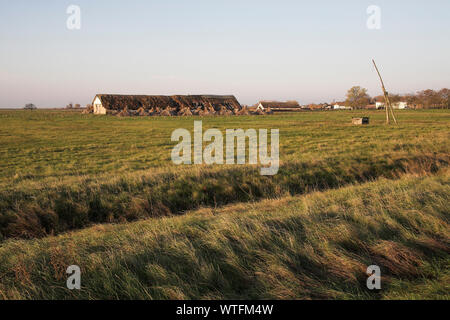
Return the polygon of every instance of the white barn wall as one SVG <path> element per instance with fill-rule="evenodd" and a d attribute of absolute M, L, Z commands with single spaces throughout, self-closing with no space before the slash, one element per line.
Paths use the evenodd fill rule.
<path fill-rule="evenodd" d="M 101 101 L 99 97 L 97 96 L 94 100 L 93 104 L 94 114 L 106 114 L 107 112 L 106 108 L 104 108 Z"/>

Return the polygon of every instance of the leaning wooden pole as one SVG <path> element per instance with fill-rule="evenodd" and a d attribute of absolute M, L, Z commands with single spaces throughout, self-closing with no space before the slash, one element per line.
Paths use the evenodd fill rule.
<path fill-rule="evenodd" d="M 387 92 L 385 88 L 384 83 L 382 79 L 381 75 L 374 60 L 372 59 L 373 64 L 376 70 L 380 80 L 384 97 L 385 99 L 386 120 L 386 122 L 388 125 L 390 121 L 389 120 L 388 101 Z"/>
<path fill-rule="evenodd" d="M 385 100 L 386 119 L 386 123 L 388 124 L 390 123 L 389 116 L 389 108 L 395 124 L 397 124 L 397 121 L 394 114 L 392 105 L 391 105 L 387 90 L 385 88 L 383 80 L 375 62 L 373 58 L 372 60 L 373 64 L 376 70 L 380 80 L 384 96 Z"/>
<path fill-rule="evenodd" d="M 388 96 L 389 101 L 389 105 L 392 117 L 396 125 L 397 124 L 398 124 L 395 116 L 393 107 L 390 101 L 389 97 Z"/>

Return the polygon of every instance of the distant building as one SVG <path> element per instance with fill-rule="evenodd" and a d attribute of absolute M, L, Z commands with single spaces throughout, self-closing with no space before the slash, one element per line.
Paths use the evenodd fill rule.
<path fill-rule="evenodd" d="M 392 107 L 395 109 L 407 109 L 408 107 L 408 103 L 406 102 L 395 102 L 397 103 L 392 103 Z M 376 109 L 384 109 L 385 107 L 385 103 L 383 102 L 376 102 Z"/>
<path fill-rule="evenodd" d="M 385 100 L 384 96 L 380 95 L 381 96 L 377 96 L 372 99 L 371 104 L 375 104 L 377 110 L 380 109 L 384 109 L 385 106 L 384 105 Z"/>
<path fill-rule="evenodd" d="M 325 106 L 322 104 L 310 104 L 302 106 L 301 105 L 301 110 L 307 110 L 311 111 L 316 110 L 320 110 L 325 109 Z"/>
<path fill-rule="evenodd" d="M 385 104 L 386 103 L 382 102 L 377 101 L 375 105 L 376 107 L 376 109 L 383 109 L 385 108 Z"/>
<path fill-rule="evenodd" d="M 280 102 L 274 101 L 260 101 L 257 105 L 256 110 L 260 110 L 266 112 L 282 112 L 297 111 L 301 111 L 301 107 L 297 101 Z"/>
<path fill-rule="evenodd" d="M 94 114 L 112 114 L 123 111 L 137 111 L 158 113 L 166 110 L 166 113 L 177 114 L 183 111 L 199 110 L 210 113 L 224 113 L 243 109 L 234 96 L 230 95 L 226 96 L 210 95 L 176 95 L 172 96 L 130 95 L 99 94 L 95 96 L 92 105 Z"/>
<path fill-rule="evenodd" d="M 352 107 L 348 106 L 347 106 L 345 102 L 336 102 L 332 104 L 332 109 L 335 110 L 352 110 Z"/>
<path fill-rule="evenodd" d="M 397 102 L 392 104 L 394 109 L 406 109 L 408 108 L 408 104 L 409 103 L 401 101 L 403 102 Z"/>

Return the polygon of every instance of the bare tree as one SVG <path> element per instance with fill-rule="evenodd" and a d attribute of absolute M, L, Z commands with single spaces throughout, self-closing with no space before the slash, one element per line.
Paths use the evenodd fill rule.
<path fill-rule="evenodd" d="M 367 89 L 363 88 L 359 86 L 353 86 L 347 93 L 347 104 L 353 108 L 354 109 L 360 109 L 369 104 L 370 102 L 370 97 L 367 93 Z"/>
<path fill-rule="evenodd" d="M 426 89 L 428 90 L 424 90 L 417 93 L 417 98 L 420 104 L 421 104 L 426 108 L 437 108 L 440 106 L 441 100 L 439 93 L 431 89 Z"/>

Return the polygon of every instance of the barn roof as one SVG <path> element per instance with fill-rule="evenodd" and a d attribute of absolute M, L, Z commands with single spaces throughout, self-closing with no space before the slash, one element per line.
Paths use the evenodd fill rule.
<path fill-rule="evenodd" d="M 259 104 L 260 104 L 265 108 L 269 108 L 273 109 L 280 108 L 300 108 L 300 106 L 298 102 L 296 101 L 280 102 L 276 101 L 260 101 Z"/>
<path fill-rule="evenodd" d="M 171 96 L 153 95 L 129 95 L 107 94 L 98 94 L 96 95 L 101 101 L 103 106 L 108 110 L 122 110 L 126 108 L 130 110 L 137 110 L 141 108 L 148 109 L 156 108 L 165 109 L 169 107 L 178 110 L 186 108 L 196 108 L 200 107 L 209 108 L 213 108 L 217 110 L 224 108 L 232 110 L 233 109 L 242 109 L 236 98 L 232 95 L 175 95 Z"/>

